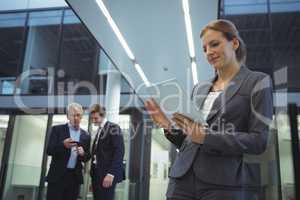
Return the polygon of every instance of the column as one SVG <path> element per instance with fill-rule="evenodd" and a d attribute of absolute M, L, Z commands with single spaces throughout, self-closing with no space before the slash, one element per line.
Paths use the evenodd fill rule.
<path fill-rule="evenodd" d="M 119 122 L 119 116 L 120 101 L 121 87 L 121 73 L 115 70 L 111 70 L 107 72 L 106 94 L 105 102 L 105 106 L 107 115 L 107 119 L 112 122 L 117 123 Z"/>

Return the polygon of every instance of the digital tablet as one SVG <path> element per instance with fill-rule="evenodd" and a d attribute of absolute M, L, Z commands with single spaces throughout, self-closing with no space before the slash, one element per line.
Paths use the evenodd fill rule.
<path fill-rule="evenodd" d="M 186 91 L 184 90 L 183 89 L 176 79 L 170 79 L 168 80 L 154 84 L 146 88 L 147 94 L 154 99 L 155 99 L 169 119 L 171 119 L 173 113 L 178 112 L 183 114 L 187 116 L 195 121 L 200 122 L 201 124 L 205 123 L 205 120 L 203 120 L 203 115 L 201 111 L 198 107 L 195 102 L 190 99 L 192 98 L 188 96 Z"/>

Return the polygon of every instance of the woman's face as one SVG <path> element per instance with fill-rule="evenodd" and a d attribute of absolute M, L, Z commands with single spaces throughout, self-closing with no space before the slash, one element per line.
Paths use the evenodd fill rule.
<path fill-rule="evenodd" d="M 221 69 L 224 67 L 229 66 L 235 62 L 237 62 L 236 57 L 235 51 L 238 47 L 239 43 L 237 39 L 233 39 L 232 41 L 228 41 L 224 36 L 222 32 L 212 30 L 208 29 L 205 33 L 202 38 L 203 50 L 210 65 L 211 65 L 217 70 Z"/>

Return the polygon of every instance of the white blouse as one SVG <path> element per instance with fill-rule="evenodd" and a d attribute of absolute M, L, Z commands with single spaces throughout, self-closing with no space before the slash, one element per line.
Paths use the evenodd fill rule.
<path fill-rule="evenodd" d="M 222 92 L 223 91 L 211 91 L 207 96 L 203 104 L 202 110 L 204 119 L 207 120 L 208 115 L 210 112 L 212 108 L 213 104 L 216 99 Z"/>

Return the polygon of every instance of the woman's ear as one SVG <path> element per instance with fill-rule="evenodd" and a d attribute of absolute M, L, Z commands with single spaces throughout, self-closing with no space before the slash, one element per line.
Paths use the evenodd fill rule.
<path fill-rule="evenodd" d="M 237 38 L 233 38 L 232 43 L 233 41 L 233 46 L 234 50 L 237 50 L 239 47 L 240 43 L 238 39 Z"/>

